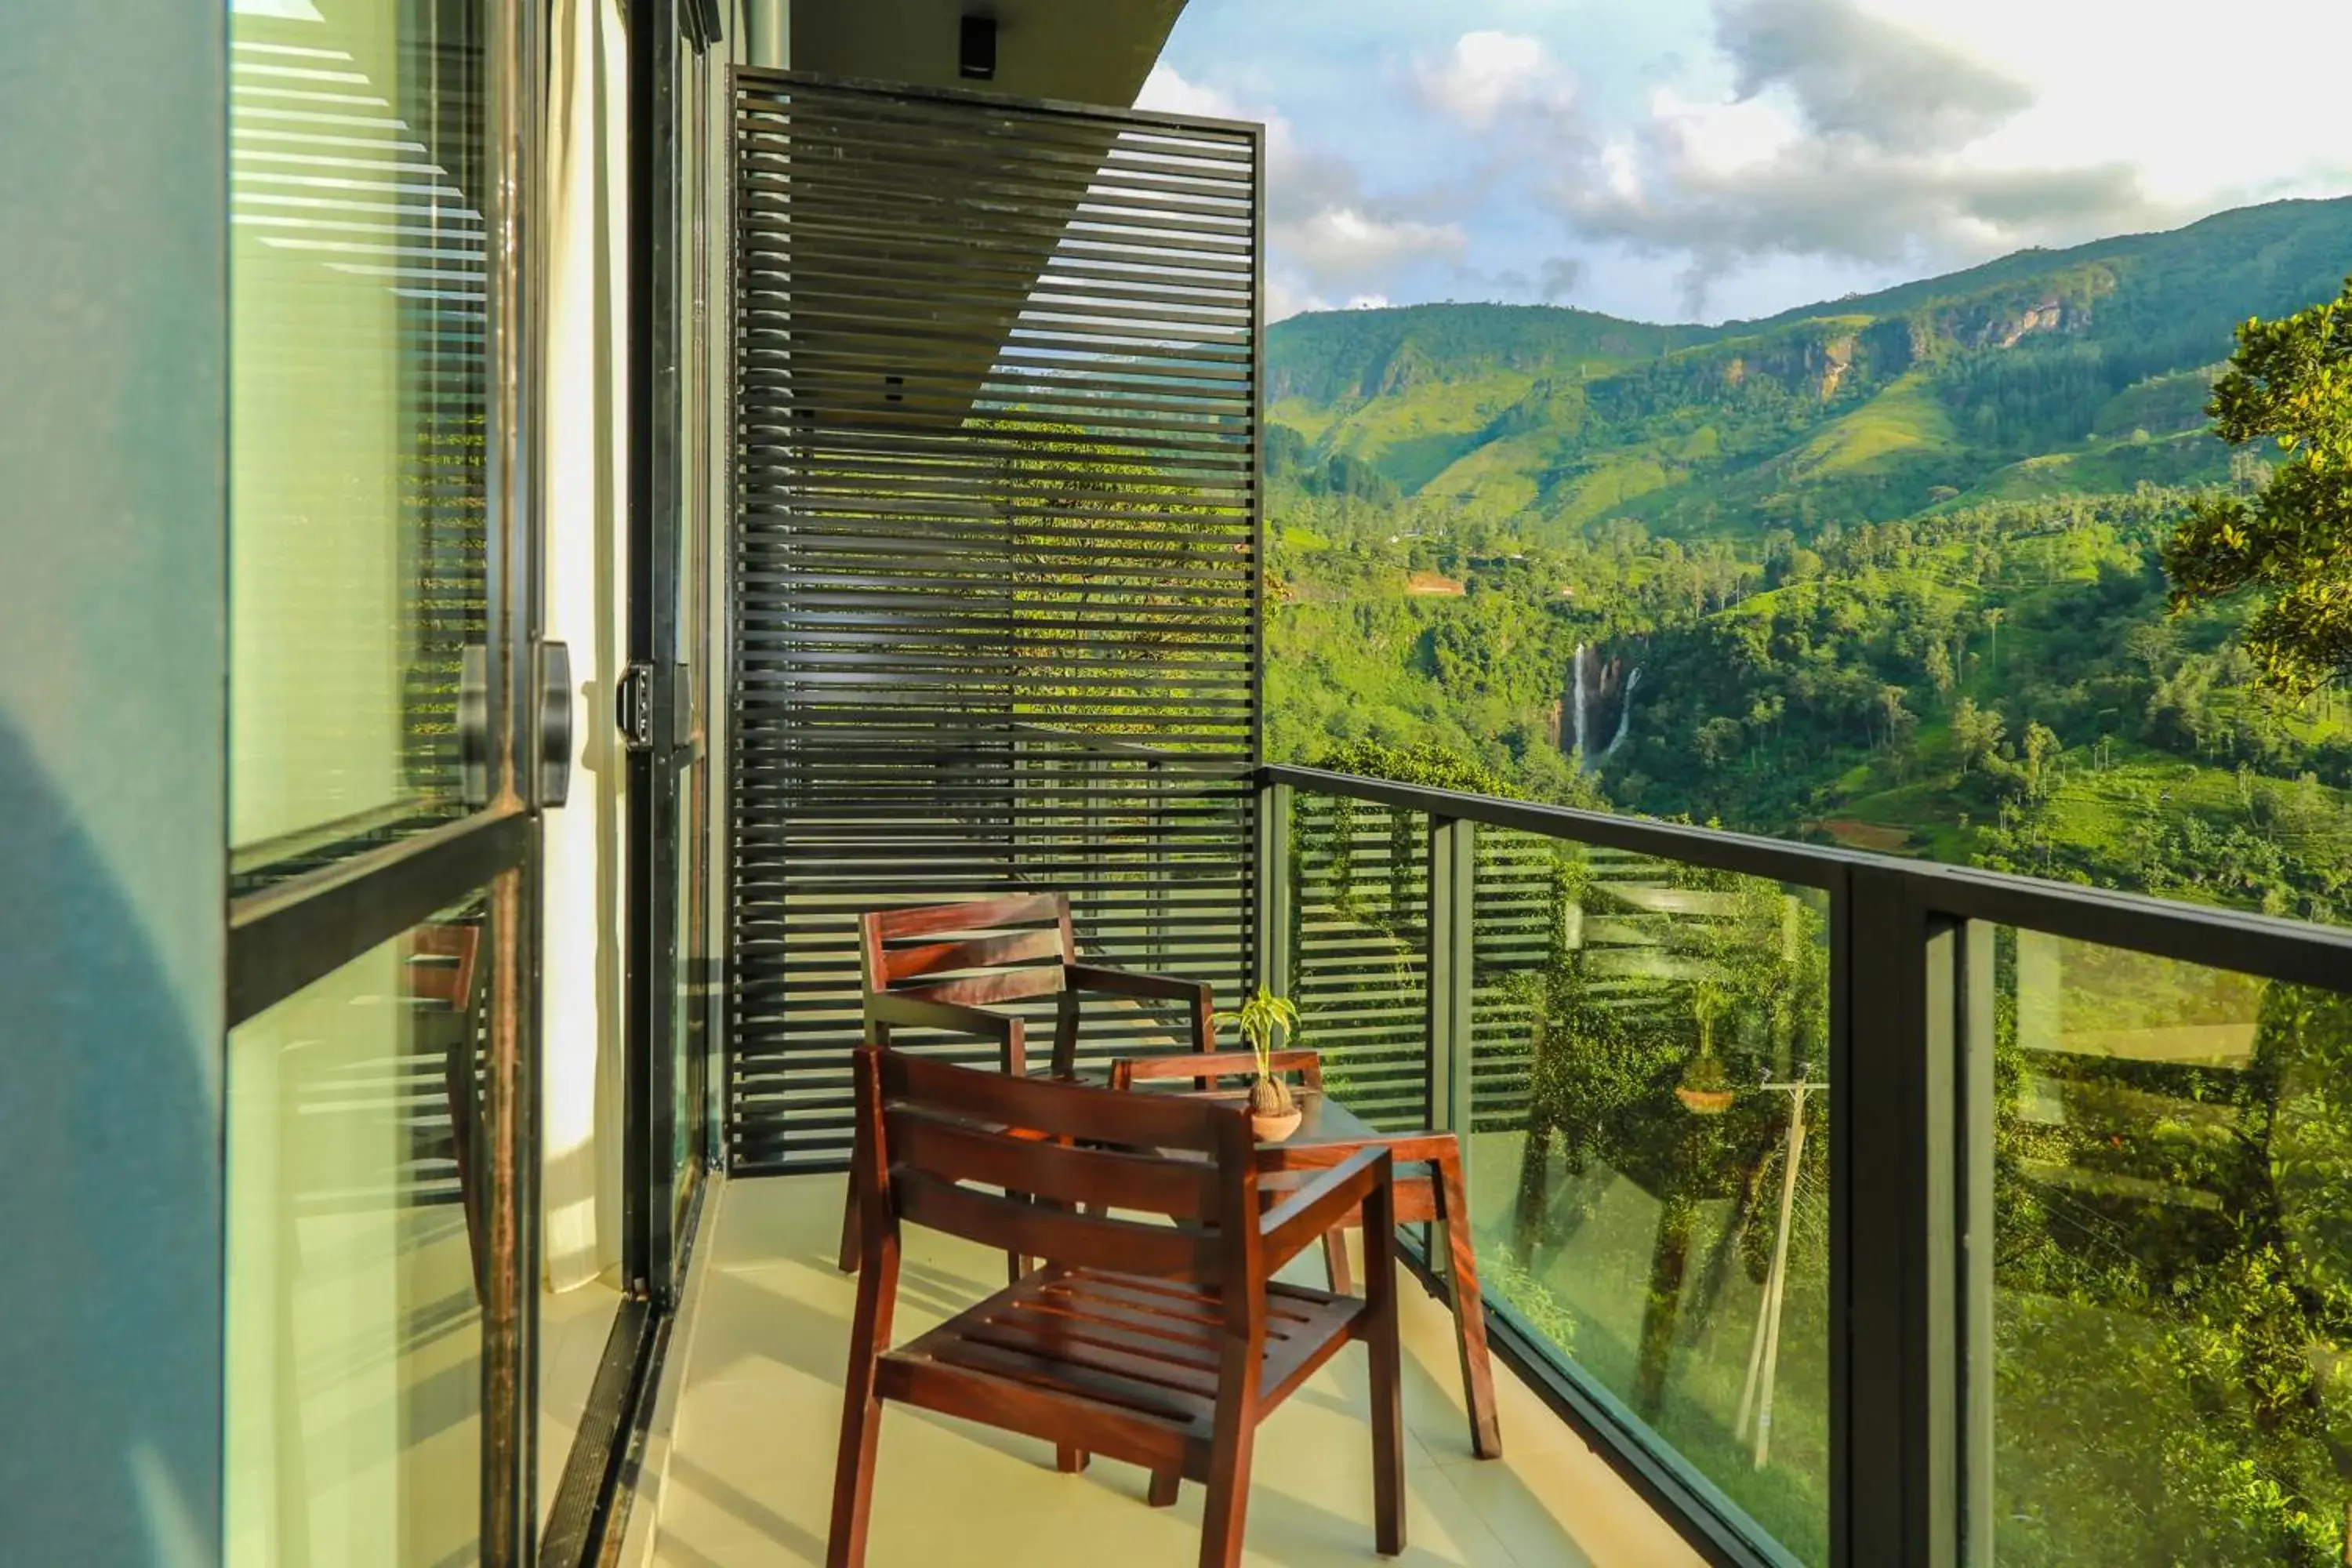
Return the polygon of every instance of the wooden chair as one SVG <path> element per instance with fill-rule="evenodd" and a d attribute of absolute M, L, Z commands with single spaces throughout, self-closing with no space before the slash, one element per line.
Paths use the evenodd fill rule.
<path fill-rule="evenodd" d="M 1434 1224 L 1440 1231 L 1474 1453 L 1483 1458 L 1500 1458 L 1501 1438 L 1459 1140 L 1451 1132 L 1382 1133 L 1326 1105 L 1318 1124 L 1309 1124 L 1293 1142 L 1259 1148 L 1256 1157 L 1264 1201 L 1278 1201 L 1287 1185 L 1375 1143 L 1387 1148 L 1394 1163 L 1393 1217 L 1398 1224 Z M 1223 1079 L 1253 1076 L 1256 1066 L 1251 1052 L 1165 1055 L 1122 1059 L 1112 1066 L 1112 1088 L 1127 1090 L 1139 1080 L 1185 1079 L 1201 1093 L 1214 1093 Z M 1370 1221 L 1342 1214 L 1323 1241 L 1330 1290 L 1343 1295 L 1352 1290 L 1344 1230 L 1360 1223 L 1366 1225 L 1369 1250 Z M 1274 1052 L 1276 1070 L 1297 1073 L 1307 1089 L 1319 1093 L 1323 1084 L 1318 1053 L 1309 1047 Z M 1162 1477 L 1154 1492 L 1174 1493 L 1173 1481 Z M 1334 1118 L 1354 1126 L 1332 1127 Z"/>
<path fill-rule="evenodd" d="M 1113 1063 L 1110 1080 L 1112 1089 L 1126 1090 L 1136 1081 L 1179 1078 L 1191 1079 L 1199 1092 L 1214 1092 L 1225 1078 L 1254 1079 L 1257 1067 L 1254 1052 L 1198 1052 L 1122 1058 Z M 1323 1089 L 1318 1051 L 1309 1048 L 1286 1048 L 1272 1052 L 1271 1064 L 1276 1073 L 1297 1073 L 1304 1088 L 1318 1092 Z"/>
<path fill-rule="evenodd" d="M 1349 1341 L 1362 1340 L 1370 1352 L 1376 1548 L 1391 1556 L 1404 1548 L 1403 1458 L 1389 1153 L 1374 1149 L 1320 1172 L 1263 1213 L 1248 1121 L 1228 1105 L 987 1073 L 869 1046 L 856 1053 L 856 1188 L 866 1265 L 858 1285 L 827 1554 L 828 1568 L 857 1568 L 865 1557 L 882 1404 L 894 1400 L 1054 1442 L 1059 1468 L 1076 1471 L 1092 1451 L 1207 1484 L 1200 1564 L 1225 1568 L 1240 1563 L 1255 1427 Z M 1045 1261 L 1003 1290 L 899 1348 L 890 1345 L 904 1222 Z M 1272 1282 L 1273 1272 L 1352 1211 L 1367 1223 L 1368 1294 L 1360 1299 Z M 1036 1194 L 1028 1203 L 987 1189 Z"/>
<path fill-rule="evenodd" d="M 868 1040 L 887 1047 L 896 1028 L 938 1029 L 991 1040 L 998 1045 L 1000 1069 L 1019 1076 L 1028 1072 L 1025 1019 L 996 1009 L 998 1005 L 1054 995 L 1057 1011 L 1051 1071 L 1066 1079 L 1074 1073 L 1084 1000 L 1088 994 L 1178 1002 L 1185 1005 L 1193 1049 L 1209 1052 L 1214 1044 L 1213 989 L 1204 983 L 1082 963 L 1078 959 L 1067 893 L 1038 891 L 996 899 L 866 913 L 860 917 L 864 1016 Z M 845 1273 L 858 1267 L 856 1190 L 853 1184 L 845 1211 L 838 1265 Z"/>
<path fill-rule="evenodd" d="M 445 1048 L 442 1083 L 449 1112 L 453 1154 L 478 1300 L 484 1299 L 486 1284 L 481 1194 L 477 1163 L 479 1106 L 476 1070 L 475 1003 L 481 928 L 472 924 L 427 924 L 409 934 L 404 958 L 404 990 L 410 998 L 447 1007 L 457 1021 Z"/>

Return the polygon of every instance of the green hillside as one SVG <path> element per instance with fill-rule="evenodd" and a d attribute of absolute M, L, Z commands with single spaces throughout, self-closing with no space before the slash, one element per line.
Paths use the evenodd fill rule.
<path fill-rule="evenodd" d="M 2294 710 L 2256 686 L 2229 608 L 2170 619 L 2156 550 L 2201 488 L 2259 483 L 2260 453 L 2234 454 L 2209 432 L 2203 406 L 2239 321 L 2285 314 L 2334 294 L 2352 263 L 2352 199 L 2245 208 L 2173 232 L 2015 256 L 1965 272 L 1747 323 L 1667 329 L 1544 307 L 1435 306 L 1299 317 L 1272 332 L 1274 562 L 1283 597 L 1271 614 L 1270 742 L 1276 755 L 1312 762 L 1344 743 L 1436 742 L 1528 793 L 2335 918 L 2352 893 L 2352 727 L 2332 692 Z M 1579 765 L 1573 693 L 1578 647 L 1641 679 L 1629 703 L 1603 693 Z M 1461 595 L 1412 591 L 1415 573 L 1463 583 Z"/>
<path fill-rule="evenodd" d="M 1461 515 L 1506 521 L 1528 537 L 1560 539 L 1619 515 L 1683 540 L 1814 527 L 1826 518 L 1883 521 L 1943 504 L 2223 478 L 2227 454 L 2198 432 L 2208 368 L 2227 355 L 2232 327 L 2251 315 L 2279 316 L 2333 292 L 2352 262 L 2352 198 L 2241 208 L 2171 233 L 2123 237 L 2063 251 L 2027 251 L 1966 271 L 1752 321 L 1708 327 L 1648 325 L 1565 308 L 1439 305 L 1300 316 L 1269 332 L 1270 416 L 1320 458 L 1346 457 Z"/>
<path fill-rule="evenodd" d="M 2352 265 L 2352 202 L 2277 204 L 1717 329 L 1649 328 L 1572 311 L 1439 307 L 1299 319 L 1274 331 L 1266 704 L 1271 757 L 2341 922 L 2352 919 L 2352 710 L 2339 685 L 2291 702 L 2257 679 L 2242 602 L 2169 613 L 2162 547 L 2202 502 L 2263 487 L 2276 452 L 2218 440 L 2204 411 L 2239 323 L 2331 300 Z M 2005 930 L 1992 932 L 1996 1523 L 2002 1564 L 2326 1568 L 2352 1560 L 2352 1227 L 2346 1226 L 2352 998 Z M 1474 906 L 1479 1247 L 1495 1289 L 1803 1563 L 1830 1563 L 1831 1260 L 1828 1135 L 1795 1147 L 1790 1106 L 1750 1085 L 1827 1062 L 1828 943 L 1818 906 L 1748 879 L 1482 833 Z M 1789 1345 L 1769 1458 L 1741 1433 L 1769 1263 L 1787 1246 Z M 1313 816 L 1302 791 L 1293 844 L 1337 886 L 1377 831 Z M 1394 879 L 1329 906 L 1402 952 L 1423 919 Z M 1400 978 L 1395 1015 L 1416 1019 L 1420 997 Z M 1780 1222 L 1761 1198 L 1792 1175 Z"/>

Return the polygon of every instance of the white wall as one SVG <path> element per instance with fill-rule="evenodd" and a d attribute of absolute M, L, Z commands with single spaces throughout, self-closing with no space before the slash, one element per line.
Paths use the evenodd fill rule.
<path fill-rule="evenodd" d="M 223 1023 L 226 637 L 226 6 L 173 0 L 119 0 L 107 5 L 10 6 L 0 66 L 0 1146 L 9 1159 L 0 1247 L 17 1286 L 0 1321 L 0 1380 L 13 1427 L 0 1446 L 0 1563 L 100 1568 L 212 1561 L 220 1530 L 223 1226 L 218 1103 Z"/>
<path fill-rule="evenodd" d="M 575 692 L 574 775 L 570 805 L 546 817 L 543 910 L 543 1198 L 547 1284 L 561 1290 L 584 1283 L 620 1258 L 620 1217 L 625 761 L 613 720 L 615 679 L 625 663 L 626 329 L 626 36 L 615 0 L 552 0 L 546 215 L 545 405 L 546 521 L 545 608 L 547 637 L 569 644 Z"/>

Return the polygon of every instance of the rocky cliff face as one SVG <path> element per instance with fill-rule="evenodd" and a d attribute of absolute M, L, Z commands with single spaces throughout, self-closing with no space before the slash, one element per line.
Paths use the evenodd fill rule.
<path fill-rule="evenodd" d="M 1735 394 L 1759 377 L 1775 384 L 1789 392 L 1824 402 L 1834 395 L 1855 364 L 1860 340 L 1855 332 L 1809 331 L 1787 334 L 1777 342 L 1726 352 L 1719 360 L 1722 389 Z"/>
<path fill-rule="evenodd" d="M 2008 349 L 2035 335 L 2086 332 L 2093 324 L 2098 300 L 2116 292 L 2119 283 L 2113 268 L 2097 265 L 2065 273 L 2028 291 L 2002 289 L 1935 311 L 1932 327 L 1936 334 L 1965 349 Z"/>

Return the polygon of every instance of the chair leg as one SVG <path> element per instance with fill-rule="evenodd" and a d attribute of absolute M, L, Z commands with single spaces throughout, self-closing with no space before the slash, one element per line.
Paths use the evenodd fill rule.
<path fill-rule="evenodd" d="M 826 1568 L 861 1568 L 865 1562 L 882 1404 L 878 1399 L 867 1398 L 845 1403 L 826 1556 Z"/>
<path fill-rule="evenodd" d="M 1235 1366 L 1238 1357 L 1254 1363 L 1262 1352 L 1259 1345 L 1228 1336 L 1224 1343 L 1219 1402 L 1216 1406 L 1199 1561 L 1201 1568 L 1238 1568 L 1242 1558 L 1255 1437 L 1259 1415 L 1255 1394 L 1258 1368 Z"/>
<path fill-rule="evenodd" d="M 469 1035 L 451 1046 L 445 1062 L 445 1088 L 451 1116 L 452 1150 L 465 1224 L 477 1304 L 488 1301 L 482 1199 L 475 1167 L 476 1110 L 474 1090 L 472 1038 Z"/>
<path fill-rule="evenodd" d="M 1368 1351 L 1373 1458 L 1376 1550 L 1384 1556 L 1402 1554 L 1405 1539 L 1403 1431 L 1392 1194 L 1386 1188 L 1364 1206 L 1365 1264 L 1367 1305 L 1363 1338 Z"/>
<path fill-rule="evenodd" d="M 1178 1501 L 1181 1482 L 1181 1472 L 1173 1468 L 1151 1472 L 1147 1500 L 1149 1506 L 1155 1508 L 1171 1508 Z"/>
<path fill-rule="evenodd" d="M 852 1180 L 845 1198 L 837 1263 L 840 1273 L 850 1274 L 857 1272 L 860 1265 L 860 1206 L 856 1185 Z"/>
<path fill-rule="evenodd" d="M 1066 1474 L 1081 1473 L 1087 1468 L 1091 1456 L 1085 1450 L 1065 1445 L 1056 1445 L 1055 1456 L 1057 1471 Z"/>
<path fill-rule="evenodd" d="M 866 1555 L 882 1406 L 877 1389 L 879 1355 L 888 1337 L 897 1268 L 895 1257 L 887 1256 L 860 1275 L 858 1309 L 853 1328 L 851 1361 L 845 1381 L 843 1419 L 826 1556 L 826 1568 L 861 1568 Z"/>
<path fill-rule="evenodd" d="M 1201 1568 L 1239 1568 L 1243 1555 L 1254 1431 L 1245 1429 L 1232 1439 L 1222 1442 L 1220 1457 L 1213 1458 L 1204 1503 L 1202 1542 L 1198 1561 Z"/>
<path fill-rule="evenodd" d="M 1336 1227 L 1325 1234 L 1322 1242 L 1329 1289 L 1334 1294 L 1348 1295 L 1355 1293 L 1349 1258 L 1345 1227 Z"/>

